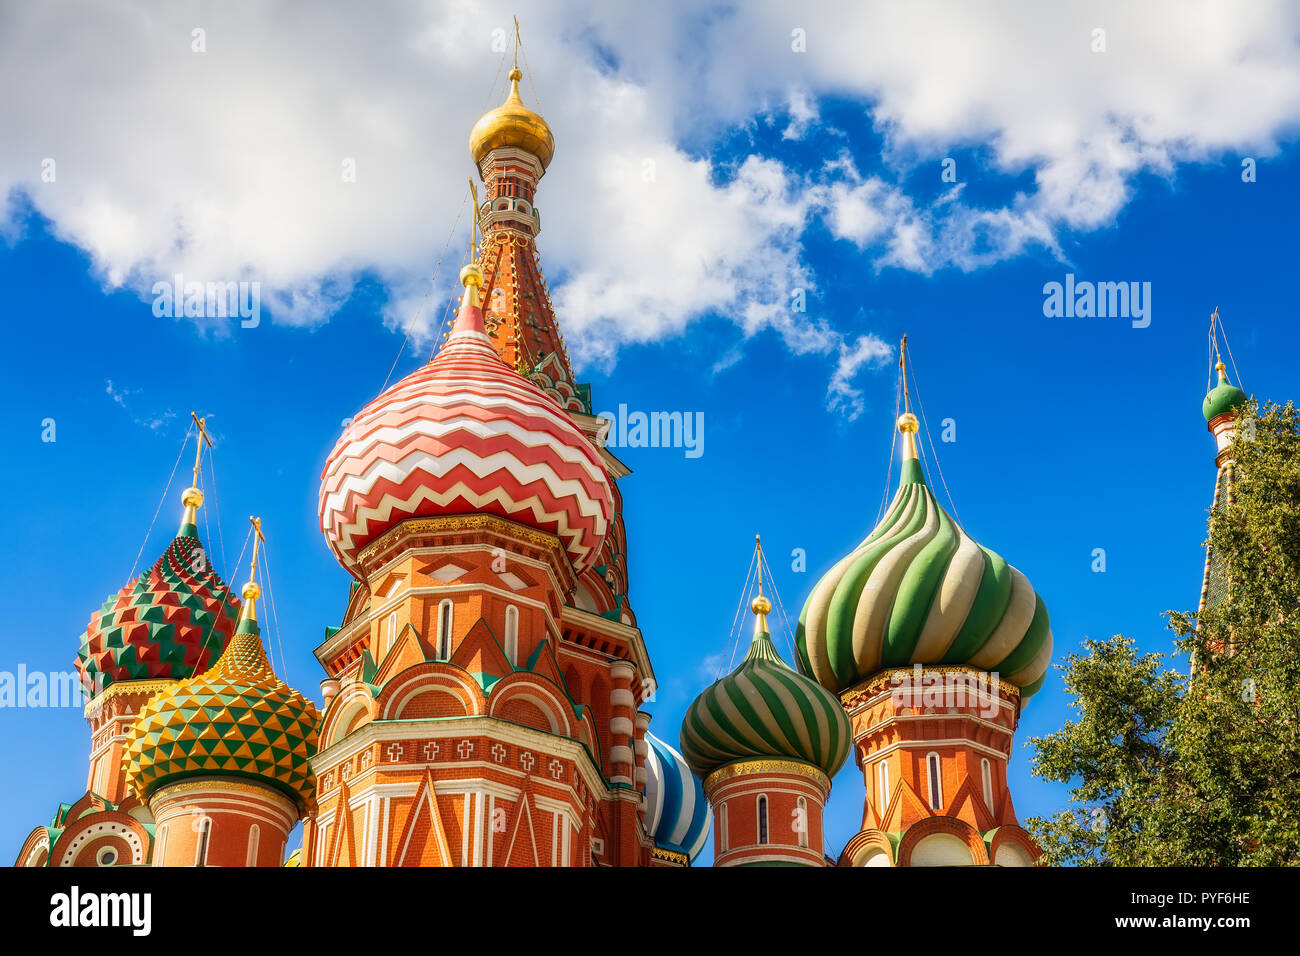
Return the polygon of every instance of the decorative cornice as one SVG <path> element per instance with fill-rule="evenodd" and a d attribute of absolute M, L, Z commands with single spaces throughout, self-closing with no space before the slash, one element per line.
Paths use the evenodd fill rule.
<path fill-rule="evenodd" d="M 904 685 L 894 683 L 893 677 L 898 674 L 906 675 L 909 680 L 914 673 L 914 666 L 885 669 L 841 692 L 840 701 L 846 710 L 851 710 L 877 696 L 884 689 Z M 965 676 L 978 686 L 986 686 L 990 689 L 1006 695 L 1013 700 L 1019 700 L 1021 692 L 1019 687 L 989 672 L 962 665 L 922 665 L 922 675 L 936 674 Z M 924 685 L 916 690 L 924 691 Z"/>
<path fill-rule="evenodd" d="M 151 695 L 174 686 L 180 681 L 175 679 L 161 678 L 155 679 L 115 682 L 85 704 L 83 715 L 88 718 L 103 708 L 113 697 L 133 694 L 142 694 Z"/>
<path fill-rule="evenodd" d="M 787 774 L 804 777 L 817 783 L 825 790 L 829 790 L 831 785 L 830 778 L 819 768 L 807 763 L 777 758 L 758 759 L 738 761 L 719 768 L 708 775 L 702 783 L 706 792 L 711 792 L 713 788 L 726 781 L 740 776 L 766 774 Z"/>
<path fill-rule="evenodd" d="M 651 851 L 651 855 L 653 859 L 658 859 L 679 866 L 689 866 L 690 860 L 687 854 L 655 846 Z"/>
<path fill-rule="evenodd" d="M 542 531 L 491 514 L 468 514 L 461 515 L 407 519 L 385 533 L 358 553 L 358 563 L 364 566 L 376 555 L 401 538 L 421 534 L 454 534 L 478 531 L 492 532 L 529 543 L 544 549 L 565 553 L 564 547 L 559 538 Z"/>
<path fill-rule="evenodd" d="M 174 795 L 200 791 L 231 791 L 257 794 L 264 797 L 270 796 L 275 798 L 276 802 L 293 809 L 295 816 L 297 812 L 292 800 L 281 790 L 273 786 L 245 780 L 232 779 L 218 774 L 198 780 L 184 780 L 159 787 L 149 797 L 150 806 L 155 801 L 168 799 Z"/>
<path fill-rule="evenodd" d="M 320 749 L 312 758 L 313 769 L 324 773 L 376 745 L 408 740 L 488 738 L 571 761 L 578 770 L 590 792 L 601 800 L 610 798 L 610 788 L 601 774 L 594 757 L 584 744 L 574 739 L 553 734 L 484 714 L 459 717 L 370 720 L 344 738 Z M 429 761 L 417 760 L 397 763 L 384 761 L 373 764 L 375 768 L 386 771 L 429 766 Z M 635 799 L 640 801 L 640 795 L 634 792 Z"/>

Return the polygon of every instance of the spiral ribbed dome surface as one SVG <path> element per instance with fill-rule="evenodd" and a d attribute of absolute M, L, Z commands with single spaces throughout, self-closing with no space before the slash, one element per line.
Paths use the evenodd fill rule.
<path fill-rule="evenodd" d="M 682 753 L 693 772 L 702 777 L 723 766 L 736 761 L 769 757 L 790 759 L 814 765 L 833 777 L 847 757 L 851 740 L 850 723 L 838 699 L 815 682 L 793 670 L 780 657 L 762 620 L 745 658 L 736 670 L 712 684 L 692 703 L 684 719 L 681 732 Z"/>
<path fill-rule="evenodd" d="M 645 809 L 645 827 L 658 846 L 687 855 L 692 861 L 698 856 L 707 840 L 711 823 L 711 812 L 699 781 L 695 778 L 681 754 L 652 734 L 647 733 Z"/>
<path fill-rule="evenodd" d="M 836 564 L 814 588 L 801 613 L 796 640 L 800 669 L 836 694 L 883 669 L 919 663 L 964 665 L 997 674 L 1030 695 L 1041 687 L 1051 658 L 1052 642 L 1047 609 L 1025 576 L 995 553 L 977 544 L 951 519 L 924 482 L 919 462 L 913 458 L 904 461 L 902 482 L 884 518 L 860 546 Z"/>

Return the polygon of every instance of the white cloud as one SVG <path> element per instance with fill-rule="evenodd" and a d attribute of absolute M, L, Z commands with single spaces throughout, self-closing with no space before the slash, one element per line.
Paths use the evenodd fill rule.
<path fill-rule="evenodd" d="M 799 354 L 856 355 L 863 341 L 788 307 L 792 290 L 818 288 L 801 246 L 806 227 L 821 217 L 834 235 L 857 245 L 876 269 L 978 269 L 1037 245 L 1054 252 L 1063 233 L 1109 226 L 1131 198 L 1140 172 L 1175 175 L 1180 164 L 1242 154 L 1265 159 L 1297 131 L 1300 103 L 1300 8 L 1280 0 L 1057 4 L 1035 2 L 790 5 L 774 1 L 706 7 L 680 0 L 653 8 L 561 0 L 523 22 L 530 73 L 523 91 L 555 129 L 558 153 L 539 194 L 544 262 L 574 358 L 609 365 L 625 343 L 661 340 L 709 312 L 729 316 L 746 336 L 771 329 Z M 400 328 L 414 315 L 472 174 L 465 138 L 477 116 L 501 97 L 502 57 L 489 48 L 494 28 L 511 35 L 508 5 L 460 3 L 376 3 L 360 18 L 352 8 L 304 3 L 222 6 L 29 4 L 8 9 L 0 36 L 0 82 L 13 94 L 0 101 L 0 197 L 24 194 L 60 237 L 86 251 L 104 284 L 141 290 L 180 271 L 190 281 L 257 279 L 275 322 L 311 325 L 336 312 L 362 274 L 377 277 L 391 292 L 384 320 Z M 751 155 L 724 169 L 701 157 L 707 144 L 784 104 L 784 137 L 795 141 L 823 123 L 825 96 L 860 102 L 886 140 L 885 156 L 841 157 L 814 171 L 794 170 L 774 155 Z M 427 347 L 442 314 L 463 254 L 464 217 L 414 334 Z M 959 184 L 935 201 L 910 194 L 907 182 L 962 149 Z M 1026 176 L 1031 185 L 1003 204 L 979 205 L 960 186 L 976 177 Z M 794 28 L 806 30 L 807 53 L 791 51 Z M 1106 30 L 1106 53 L 1092 53 L 1092 30 Z M 207 53 L 191 51 L 194 28 L 205 29 Z M 358 181 L 343 183 L 341 167 L 355 160 Z M 56 161 L 54 182 L 41 181 L 45 159 Z"/>
<path fill-rule="evenodd" d="M 170 409 L 160 412 L 150 412 L 141 417 L 133 411 L 134 403 L 133 396 L 139 394 L 140 390 L 135 388 L 127 388 L 114 385 L 113 380 L 105 380 L 106 387 L 105 392 L 112 400 L 116 404 L 132 416 L 134 423 L 155 432 L 159 431 L 169 424 L 177 415 Z M 133 399 L 128 404 L 128 398 Z"/>
<path fill-rule="evenodd" d="M 893 349 L 875 335 L 863 334 L 851 345 L 843 343 L 839 346 L 837 362 L 828 387 L 828 409 L 843 413 L 850 422 L 860 416 L 864 409 L 863 395 L 860 389 L 854 387 L 853 382 L 861 369 L 865 367 L 882 367 L 893 357 Z"/>
<path fill-rule="evenodd" d="M 817 122 L 819 118 L 819 111 L 817 103 L 806 90 L 794 89 L 790 91 L 788 102 L 789 123 L 783 131 L 782 138 L 789 140 L 800 140 L 805 136 L 810 126 Z"/>

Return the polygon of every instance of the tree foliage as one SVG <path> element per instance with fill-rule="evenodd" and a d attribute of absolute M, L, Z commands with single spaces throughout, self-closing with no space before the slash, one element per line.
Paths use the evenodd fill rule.
<path fill-rule="evenodd" d="M 1050 818 L 1032 818 L 1027 824 L 1044 849 L 1043 863 L 1086 865 L 1300 865 L 1300 440 L 1297 411 L 1291 403 L 1243 409 L 1234 440 L 1235 478 L 1233 504 L 1211 517 L 1208 545 L 1227 570 L 1227 600 L 1207 605 L 1201 613 L 1167 612 L 1178 648 L 1194 662 L 1190 678 L 1168 667 L 1165 654 L 1139 654 L 1128 637 L 1086 642 L 1060 666 L 1075 714 L 1059 732 L 1031 740 L 1035 775 L 1071 785 L 1070 807 Z"/>

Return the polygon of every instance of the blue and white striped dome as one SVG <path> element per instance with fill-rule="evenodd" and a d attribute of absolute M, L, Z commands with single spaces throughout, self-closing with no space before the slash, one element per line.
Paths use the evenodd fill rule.
<path fill-rule="evenodd" d="M 666 743 L 647 732 L 646 739 L 649 745 L 646 758 L 646 804 L 644 820 L 647 831 L 659 847 L 686 854 L 693 862 L 702 849 L 710 832 L 712 816 L 701 786 L 680 754 Z"/>

